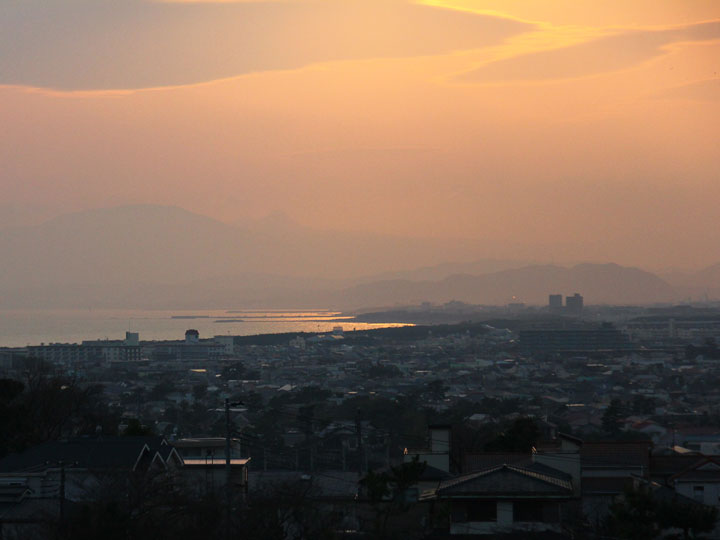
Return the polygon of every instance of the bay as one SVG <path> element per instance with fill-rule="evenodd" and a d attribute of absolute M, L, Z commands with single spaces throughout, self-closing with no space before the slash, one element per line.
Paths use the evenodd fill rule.
<path fill-rule="evenodd" d="M 0 347 L 19 347 L 44 343 L 79 343 L 85 340 L 108 339 L 124 339 L 126 331 L 139 332 L 141 340 L 182 340 L 187 329 L 197 329 L 201 338 L 210 338 L 217 335 L 249 335 L 291 332 L 327 332 L 340 325 L 346 331 L 403 326 L 399 323 L 378 324 L 357 322 L 337 311 L 319 310 L 161 310 L 93 309 L 77 310 L 48 309 L 44 310 L 0 310 Z"/>

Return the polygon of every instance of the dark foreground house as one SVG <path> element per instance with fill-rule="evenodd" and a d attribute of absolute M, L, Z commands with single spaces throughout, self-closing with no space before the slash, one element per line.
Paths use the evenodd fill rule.
<path fill-rule="evenodd" d="M 523 466 L 503 464 L 441 482 L 437 489 L 423 494 L 420 500 L 432 503 L 434 516 L 449 511 L 449 522 L 444 526 L 446 536 L 495 536 L 519 533 L 542 533 L 560 537 L 564 531 L 564 515 L 567 507 L 571 506 L 575 498 L 572 477 L 568 474 L 539 463 L 529 463 Z M 439 530 L 435 536 L 443 537 Z"/>
<path fill-rule="evenodd" d="M 604 441 L 584 441 L 580 449 L 582 473 L 582 489 L 583 511 L 590 523 L 597 527 L 607 518 L 611 505 L 632 482 L 635 477 L 648 479 L 650 471 L 650 459 L 653 443 L 647 440 L 631 441 L 606 440 Z"/>
<path fill-rule="evenodd" d="M 6 537 L 24 537 L 30 527 L 46 522 L 59 520 L 77 504 L 115 497 L 129 498 L 138 485 L 150 478 L 174 475 L 183 465 L 181 457 L 162 437 L 103 437 L 97 436 L 49 442 L 32 447 L 21 453 L 7 456 L 0 461 L 0 525 Z"/>
<path fill-rule="evenodd" d="M 181 475 L 188 492 L 198 496 L 213 494 L 223 494 L 228 482 L 225 453 L 226 443 L 225 438 L 219 437 L 209 438 L 187 438 L 173 441 L 172 445 L 182 458 L 183 465 Z M 246 494 L 248 486 L 248 471 L 251 458 L 241 458 L 239 439 L 230 439 L 230 476 L 229 480 L 234 493 Z"/>

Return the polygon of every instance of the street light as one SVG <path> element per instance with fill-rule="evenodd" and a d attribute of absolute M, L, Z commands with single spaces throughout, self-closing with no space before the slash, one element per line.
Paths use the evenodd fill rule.
<path fill-rule="evenodd" d="M 225 398 L 225 415 L 226 433 L 225 440 L 225 458 L 226 480 L 225 492 L 226 498 L 226 538 L 230 540 L 230 532 L 232 492 L 231 485 L 231 447 L 230 440 L 231 436 L 230 419 L 230 407 L 236 407 L 245 404 L 239 401 L 231 403 L 228 398 Z"/>

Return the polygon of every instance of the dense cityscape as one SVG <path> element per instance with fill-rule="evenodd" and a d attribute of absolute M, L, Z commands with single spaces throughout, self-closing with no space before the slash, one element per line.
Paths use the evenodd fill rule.
<path fill-rule="evenodd" d="M 709 304 L 644 307 L 583 306 L 580 294 L 566 298 L 551 295 L 545 308 L 515 304 L 497 308 L 459 303 L 406 307 L 404 317 L 463 321 L 352 332 L 337 326 L 333 332 L 202 337 L 192 328 L 178 341 L 142 341 L 137 333 L 127 332 L 125 339 L 1 349 L 4 458 L 0 460 L 4 538 L 31 538 L 52 531 L 71 538 L 104 536 L 119 528 L 134 537 L 163 537 L 159 531 L 130 519 L 145 512 L 168 536 L 197 535 L 197 527 L 217 527 L 216 533 L 242 531 L 243 538 L 441 538 L 477 534 L 545 534 L 549 537 L 651 537 L 678 529 L 693 536 L 714 531 L 720 484 L 720 351 L 715 340 L 720 333 L 720 308 Z M 678 516 L 668 510 L 648 510 L 648 501 L 674 508 Z M 106 517 L 90 524 L 81 516 L 90 511 Z M 188 505 L 179 520 L 172 518 L 176 503 Z M 647 512 L 641 524 L 632 515 Z M 382 320 L 382 312 L 363 316 Z"/>
<path fill-rule="evenodd" d="M 720 540 L 720 0 L 0 0 L 0 540 Z"/>

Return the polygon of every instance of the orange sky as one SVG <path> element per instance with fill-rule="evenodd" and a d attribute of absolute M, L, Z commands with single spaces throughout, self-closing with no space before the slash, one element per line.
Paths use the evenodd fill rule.
<path fill-rule="evenodd" d="M 281 2 L 153 2 L 142 0 L 5 0 L 0 25 L 0 177 L 4 193 L 0 208 L 41 207 L 48 213 L 139 202 L 172 204 L 229 221 L 282 212 L 309 226 L 422 236 L 475 238 L 492 246 L 489 257 L 611 261 L 654 268 L 697 267 L 719 261 L 720 139 L 720 4 L 715 0 L 433 0 L 421 4 L 395 0 L 324 0 Z"/>

